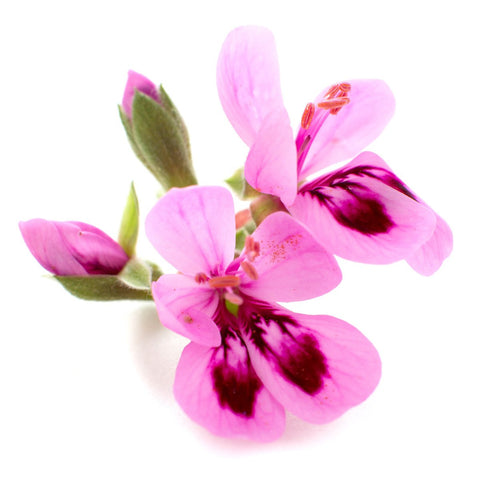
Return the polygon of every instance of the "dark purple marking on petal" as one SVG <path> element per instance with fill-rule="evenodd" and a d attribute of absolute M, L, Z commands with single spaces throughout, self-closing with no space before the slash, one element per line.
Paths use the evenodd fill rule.
<path fill-rule="evenodd" d="M 367 178 L 378 181 L 416 201 L 414 194 L 391 172 L 383 168 L 366 165 L 361 165 L 348 169 L 338 170 L 303 186 L 299 194 L 309 193 L 311 197 L 316 199 L 322 204 L 326 206 L 337 222 L 346 227 L 366 235 L 375 235 L 389 232 L 396 225 L 388 214 L 384 205 L 376 193 L 362 183 L 362 179 Z"/>
<path fill-rule="evenodd" d="M 305 328 L 301 327 L 294 318 L 287 315 L 282 311 L 277 311 L 274 306 L 254 299 L 249 299 L 239 308 L 239 314 L 244 320 L 247 333 L 257 349 L 265 356 L 275 363 L 278 373 L 289 382 L 295 385 L 309 395 L 316 395 L 323 387 L 323 379 L 329 376 L 327 361 L 321 350 L 316 337 Z M 267 329 L 274 326 L 282 333 L 282 340 L 280 346 L 275 349 L 267 340 Z"/>
<path fill-rule="evenodd" d="M 223 350 L 223 355 L 215 355 L 211 358 L 215 361 L 211 372 L 213 387 L 217 395 L 219 403 L 222 408 L 227 408 L 237 415 L 247 418 L 252 418 L 255 413 L 255 407 L 257 395 L 263 385 L 253 368 L 245 345 L 239 334 L 229 328 L 224 328 L 222 332 L 222 345 L 218 347 L 217 352 Z M 241 353 L 239 358 L 239 348 Z"/>

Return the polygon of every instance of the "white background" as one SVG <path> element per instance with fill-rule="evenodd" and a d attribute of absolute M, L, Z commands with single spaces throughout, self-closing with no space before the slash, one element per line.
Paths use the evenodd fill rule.
<path fill-rule="evenodd" d="M 1 78 L 1 135 L 2 189 L 0 368 L 0 453 L 0 477 L 7 479 L 155 479 L 206 476 L 213 479 L 268 478 L 376 479 L 479 478 L 479 342 L 479 170 L 478 16 L 474 1 L 289 1 L 190 2 L 85 0 L 81 2 L 20 1 L 0 7 Z M 340 261 L 345 279 L 336 290 L 319 299 L 290 307 L 302 312 L 335 315 L 354 324 L 370 338 L 383 357 L 383 378 L 370 399 L 328 426 L 311 425 L 288 416 L 286 432 L 279 441 L 266 445 L 216 438 L 189 420 L 174 401 L 172 387 L 175 367 L 185 341 L 159 325 L 153 306 L 137 302 L 87 303 L 70 296 L 38 266 L 21 239 L 16 222 L 36 217 L 89 222 L 115 237 L 131 179 L 137 184 L 143 217 L 155 201 L 157 185 L 130 150 L 117 113 L 128 69 L 136 69 L 165 87 L 181 111 L 190 131 L 195 164 L 201 183 L 218 184 L 245 160 L 246 149 L 225 118 L 216 93 L 215 66 L 221 43 L 230 29 L 247 23 L 267 26 L 276 34 L 285 103 L 296 126 L 306 103 L 328 84 L 354 78 L 384 78 L 398 99 L 395 117 L 370 148 L 383 157 L 396 173 L 448 221 L 455 235 L 454 253 L 432 278 L 420 277 L 403 262 L 388 266 L 369 266 Z M 138 254 L 162 263 L 141 232 Z"/>

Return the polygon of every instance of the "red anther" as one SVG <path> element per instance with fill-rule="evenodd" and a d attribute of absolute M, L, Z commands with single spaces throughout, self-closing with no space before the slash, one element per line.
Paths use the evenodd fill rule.
<path fill-rule="evenodd" d="M 308 129 L 310 126 L 312 122 L 314 116 L 315 110 L 315 105 L 312 103 L 308 103 L 303 113 L 301 121 L 301 127 L 304 129 Z"/>
<path fill-rule="evenodd" d="M 346 93 L 350 91 L 351 89 L 351 84 L 347 83 L 342 83 L 338 85 L 341 91 Z"/>
<path fill-rule="evenodd" d="M 333 97 L 337 94 L 340 89 L 340 87 L 338 84 L 330 87 L 326 94 L 323 97 L 328 99 Z"/>
<path fill-rule="evenodd" d="M 201 273 L 197 273 L 195 276 L 195 282 L 201 284 L 202 284 L 208 281 L 208 278 L 206 274 L 202 272 Z"/>
<path fill-rule="evenodd" d="M 253 280 L 257 280 L 258 278 L 258 273 L 254 266 L 250 263 L 246 261 L 242 261 L 240 265 L 241 267 L 249 278 Z"/>
<path fill-rule="evenodd" d="M 254 261 L 256 257 L 260 254 L 260 244 L 254 240 L 252 236 L 248 236 L 246 239 L 245 244 L 245 250 L 247 258 L 251 261 Z"/>
<path fill-rule="evenodd" d="M 234 275 L 225 275 L 227 276 L 215 277 L 208 280 L 208 285 L 213 288 L 219 288 L 236 287 L 240 285 L 240 278 Z"/>
<path fill-rule="evenodd" d="M 335 109 L 349 103 L 349 98 L 347 97 L 338 97 L 334 98 L 325 100 L 324 101 L 317 104 L 318 108 L 331 109 Z"/>
<path fill-rule="evenodd" d="M 223 297 L 231 303 L 237 305 L 242 305 L 243 303 L 243 298 L 231 292 L 225 292 Z"/>
<path fill-rule="evenodd" d="M 245 249 L 247 252 L 251 251 L 254 247 L 255 241 L 252 236 L 247 236 L 245 240 Z"/>

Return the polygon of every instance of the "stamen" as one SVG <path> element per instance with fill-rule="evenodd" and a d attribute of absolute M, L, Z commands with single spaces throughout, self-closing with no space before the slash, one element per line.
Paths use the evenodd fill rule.
<path fill-rule="evenodd" d="M 310 126 L 314 116 L 315 110 L 315 105 L 312 103 L 308 103 L 303 113 L 301 121 L 301 127 L 304 129 L 308 129 Z"/>
<path fill-rule="evenodd" d="M 347 97 L 335 97 L 337 98 L 327 99 L 322 102 L 321 102 L 316 105 L 320 108 L 327 109 L 335 109 L 343 106 L 349 103 L 349 98 Z"/>
<path fill-rule="evenodd" d="M 231 303 L 235 305 L 242 305 L 243 303 L 243 298 L 231 292 L 227 292 L 229 291 L 225 292 L 224 297 L 227 300 Z"/>
<path fill-rule="evenodd" d="M 255 259 L 260 253 L 260 244 L 254 240 L 252 236 L 248 236 L 245 241 L 245 247 L 246 255 L 249 260 L 253 262 Z"/>
<path fill-rule="evenodd" d="M 253 280 L 257 280 L 258 278 L 258 273 L 254 266 L 250 263 L 246 261 L 242 261 L 240 265 L 249 278 Z"/>
<path fill-rule="evenodd" d="M 339 92 L 340 88 L 340 86 L 338 85 L 334 85 L 330 87 L 330 88 L 327 92 L 324 97 L 328 99 L 333 97 Z"/>
<path fill-rule="evenodd" d="M 206 274 L 202 272 L 195 274 L 195 282 L 201 284 L 202 284 L 208 281 L 208 278 Z"/>
<path fill-rule="evenodd" d="M 341 83 L 339 86 L 340 90 L 345 93 L 348 93 L 351 89 L 351 84 L 347 83 Z"/>
<path fill-rule="evenodd" d="M 302 144 L 298 150 L 297 157 L 298 158 L 301 156 L 311 139 L 311 135 L 307 135 L 304 139 L 302 143 Z"/>
<path fill-rule="evenodd" d="M 208 285 L 213 288 L 219 288 L 236 287 L 240 285 L 240 278 L 234 275 L 225 275 L 227 276 L 215 277 L 208 280 Z"/>

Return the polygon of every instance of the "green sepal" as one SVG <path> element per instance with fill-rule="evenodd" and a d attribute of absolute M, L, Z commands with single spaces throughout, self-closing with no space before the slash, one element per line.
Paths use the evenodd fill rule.
<path fill-rule="evenodd" d="M 139 226 L 139 208 L 138 201 L 133 182 L 132 182 L 123 214 L 118 238 L 118 242 L 122 247 L 129 257 L 133 257 L 135 254 L 135 250 L 138 236 Z"/>
<path fill-rule="evenodd" d="M 238 257 L 242 251 L 244 247 L 246 239 L 249 234 L 246 229 L 243 227 L 236 231 L 235 246 L 235 256 Z"/>
<path fill-rule="evenodd" d="M 137 258 L 132 258 L 118 275 L 121 280 L 128 285 L 133 288 L 146 289 L 150 289 L 151 283 L 157 279 L 162 274 L 156 265 Z M 152 274 L 155 269 L 155 275 Z"/>
<path fill-rule="evenodd" d="M 183 119 L 172 101 L 161 84 L 158 91 L 160 99 L 160 102 L 173 118 L 183 139 L 185 147 L 188 153 L 191 160 L 191 152 L 189 136 L 188 131 L 184 122 Z"/>
<path fill-rule="evenodd" d="M 134 96 L 132 106 L 132 116 L 131 120 L 132 132 L 135 144 L 141 152 L 141 159 L 143 158 L 147 166 L 165 190 L 175 187 L 182 187 L 197 184 L 192 165 L 189 146 L 185 142 L 184 135 L 178 124 L 178 119 L 162 105 L 150 97 L 137 91 Z"/>
<path fill-rule="evenodd" d="M 144 158 L 141 151 L 136 144 L 131 123 L 130 120 L 125 113 L 122 107 L 119 104 L 118 108 L 120 117 L 128 139 L 131 146 L 135 154 L 148 169 L 150 169 L 149 165 Z"/>
<path fill-rule="evenodd" d="M 152 300 L 151 289 L 151 283 L 159 278 L 163 274 L 155 264 L 135 258 L 129 261 L 121 272 L 117 275 L 64 276 L 54 276 L 55 279 L 59 281 L 66 290 L 76 297 L 86 300 L 101 301 L 124 300 Z"/>
<path fill-rule="evenodd" d="M 225 181 L 239 198 L 242 200 L 246 200 L 253 199 L 259 196 L 261 193 L 254 189 L 246 180 L 244 176 L 244 169 L 243 167 L 236 170 L 232 176 L 225 180 Z"/>
<path fill-rule="evenodd" d="M 281 211 L 289 213 L 288 211 L 278 197 L 266 194 L 262 194 L 250 203 L 250 210 L 252 218 L 257 228 L 263 220 L 269 215 L 276 212 Z"/>
<path fill-rule="evenodd" d="M 96 301 L 131 300 L 152 300 L 150 289 L 138 288 L 133 288 L 116 276 L 112 275 L 94 275 L 90 276 L 54 276 L 69 293 L 81 299 Z"/>

